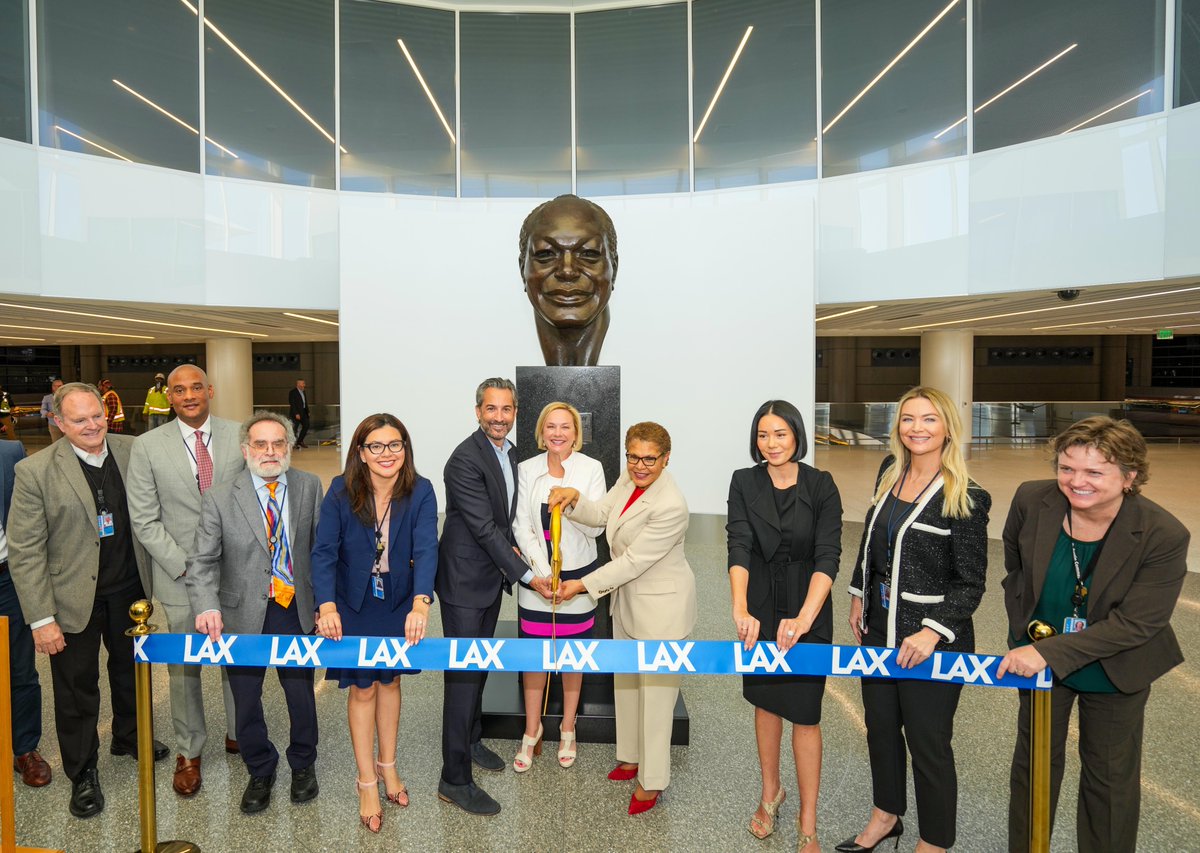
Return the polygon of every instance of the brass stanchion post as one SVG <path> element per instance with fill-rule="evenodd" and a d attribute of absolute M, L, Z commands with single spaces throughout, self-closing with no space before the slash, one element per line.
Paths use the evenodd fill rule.
<path fill-rule="evenodd" d="M 138 736 L 139 794 L 139 808 L 141 844 L 136 853 L 200 853 L 200 848 L 191 842 L 174 840 L 157 843 L 156 800 L 153 748 L 153 707 L 150 663 L 135 662 L 135 690 Z M 136 637 L 147 635 L 155 631 L 156 627 L 148 622 L 154 608 L 148 600 L 143 599 L 133 603 L 129 609 L 129 614 L 135 625 L 125 632 L 127 636 Z"/>
<path fill-rule="evenodd" d="M 1030 772 L 1029 847 L 1030 853 L 1048 853 L 1050 838 L 1050 777 L 1051 695 L 1050 690 L 1030 690 Z M 1054 627 L 1036 619 L 1028 627 L 1027 632 L 1033 643 L 1056 634 Z"/>

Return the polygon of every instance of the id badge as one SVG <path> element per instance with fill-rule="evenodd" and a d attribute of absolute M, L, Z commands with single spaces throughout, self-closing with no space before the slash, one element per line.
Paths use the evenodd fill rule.
<path fill-rule="evenodd" d="M 881 604 L 884 610 L 890 610 L 890 584 L 885 582 L 880 582 L 880 598 Z"/>
<path fill-rule="evenodd" d="M 1087 618 L 1065 617 L 1063 625 L 1063 633 L 1066 634 L 1078 632 L 1085 630 L 1087 626 Z"/>
<path fill-rule="evenodd" d="M 112 512 L 102 512 L 97 514 L 96 520 L 98 533 L 100 538 L 106 538 L 115 535 L 114 518 Z"/>
<path fill-rule="evenodd" d="M 383 600 L 385 596 L 383 580 L 381 574 L 372 574 L 372 594 L 376 599 Z"/>

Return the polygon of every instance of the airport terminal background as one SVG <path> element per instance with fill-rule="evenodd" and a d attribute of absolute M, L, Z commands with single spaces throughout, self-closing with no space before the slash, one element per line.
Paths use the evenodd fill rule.
<path fill-rule="evenodd" d="M 842 573 L 834 587 L 836 642 L 850 643 L 844 593 L 895 398 L 920 381 L 942 385 L 971 413 L 971 474 L 992 493 L 988 590 L 975 621 L 981 650 L 1004 648 L 1000 528 L 1017 484 L 1050 475 L 1045 439 L 1079 417 L 1099 412 L 1131 418 L 1151 439 L 1148 493 L 1193 531 L 1188 568 L 1200 572 L 1200 504 L 1194 497 L 1200 438 L 1200 0 L 693 0 L 689 2 L 285 0 L 0 0 L 0 378 L 28 453 L 49 442 L 36 409 L 52 378 L 113 381 L 135 434 L 153 374 L 189 360 L 208 368 L 217 390 L 213 413 L 241 420 L 254 406 L 282 410 L 297 378 L 306 380 L 315 429 L 293 464 L 329 480 L 343 464 L 339 435 L 370 411 L 391 410 L 413 429 L 417 468 L 439 488 L 447 451 L 472 427 L 471 394 L 478 380 L 541 361 L 514 261 L 517 225 L 535 203 L 566 191 L 597 199 L 612 215 L 621 238 L 621 268 L 604 362 L 623 365 L 623 420 L 662 419 L 677 442 L 672 464 L 694 509 L 686 553 L 698 577 L 699 639 L 731 636 L 722 506 L 731 468 L 745 465 L 745 420 L 763 398 L 791 397 L 819 438 L 809 461 L 833 473 L 845 506 Z M 673 750 L 674 778 L 663 805 L 636 819 L 624 816 L 627 789 L 607 781 L 612 745 L 584 743 L 571 771 L 544 754 L 529 772 L 480 779 L 505 809 L 497 819 L 475 819 L 436 801 L 441 677 L 430 672 L 405 679 L 399 760 L 413 805 L 389 811 L 380 837 L 359 829 L 343 694 L 318 681 L 320 797 L 299 807 L 280 797 L 257 817 L 237 811 L 245 766 L 219 748 L 223 719 L 212 720 L 201 793 L 187 801 L 172 793 L 168 765 L 157 766 L 159 839 L 188 838 L 207 850 L 792 850 L 798 794 L 792 777 L 776 835 L 760 843 L 745 830 L 759 790 L 752 717 L 736 679 L 702 676 L 684 682 L 693 743 Z M 1200 580 L 1190 573 L 1172 622 L 1188 661 L 1155 683 L 1147 710 L 1140 850 L 1200 851 L 1200 726 Z M 49 668 L 42 658 L 44 753 L 57 775 L 44 790 L 16 785 L 18 842 L 76 851 L 126 850 L 137 844 L 137 767 L 100 749 L 106 811 L 89 822 L 71 819 L 54 733 Z M 1017 700 L 1005 690 L 966 690 L 956 724 L 961 851 L 1002 851 Z M 818 819 L 823 849 L 860 830 L 871 801 L 859 685 L 831 678 L 824 702 L 825 751 Z M 1073 850 L 1077 763 L 1072 735 L 1052 850 Z M 155 672 L 155 731 L 171 735 L 166 670 Z M 268 725 L 286 728 L 279 688 L 268 679 Z M 208 672 L 205 704 L 221 717 L 218 679 Z M 507 759 L 517 742 L 490 744 Z"/>

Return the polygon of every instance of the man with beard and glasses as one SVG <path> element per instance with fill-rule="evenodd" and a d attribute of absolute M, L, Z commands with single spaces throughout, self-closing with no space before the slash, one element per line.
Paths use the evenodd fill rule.
<path fill-rule="evenodd" d="M 241 425 L 240 442 L 247 468 L 231 480 L 207 490 L 203 497 L 195 543 L 186 563 L 185 579 L 198 630 L 215 642 L 224 630 L 237 634 L 309 635 L 315 626 L 310 559 L 323 491 L 318 476 L 289 468 L 294 437 L 288 420 L 273 412 L 259 411 Z M 280 754 L 268 736 L 261 699 L 265 667 L 230 667 L 228 673 L 235 706 L 236 738 L 250 777 L 239 807 L 244 814 L 258 813 L 269 806 Z M 277 668 L 291 723 L 287 760 L 292 771 L 291 802 L 307 802 L 319 794 L 315 768 L 318 733 L 312 668 Z"/>
<path fill-rule="evenodd" d="M 512 529 L 517 497 L 517 462 L 513 443 L 506 438 L 513 427 L 517 412 L 516 388 L 509 379 L 490 378 L 477 387 L 475 413 L 480 426 L 454 450 L 445 467 L 446 516 L 439 548 L 439 561 L 435 590 L 439 599 L 445 637 L 494 637 L 503 592 L 511 594 L 512 585 L 533 574 L 520 556 Z M 500 812 L 500 805 L 473 782 L 471 763 L 492 771 L 503 771 L 506 763 L 481 742 L 481 703 L 486 671 L 445 671 L 442 740 L 443 765 L 438 797 L 473 814 L 490 815 Z"/>

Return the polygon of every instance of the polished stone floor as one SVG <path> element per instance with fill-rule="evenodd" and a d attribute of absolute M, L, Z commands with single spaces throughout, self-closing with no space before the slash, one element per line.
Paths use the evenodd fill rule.
<path fill-rule="evenodd" d="M 779 851 L 795 849 L 797 795 L 794 777 L 783 779 L 788 793 L 776 835 L 762 842 L 745 831 L 759 788 L 751 712 L 734 677 L 686 677 L 683 689 L 691 716 L 692 745 L 673 749 L 673 782 L 660 806 L 634 819 L 625 815 L 631 785 L 604 779 L 614 760 L 612 745 L 581 744 L 576 767 L 564 771 L 555 764 L 552 743 L 527 774 L 477 772 L 477 781 L 505 807 L 497 818 L 475 818 L 438 801 L 441 675 L 430 673 L 405 678 L 399 767 L 411 790 L 412 804 L 407 810 L 388 806 L 382 834 L 374 836 L 358 826 L 353 764 L 345 721 L 345 697 L 334 685 L 318 682 L 321 741 L 318 768 L 322 792 L 314 802 L 296 806 L 287 801 L 288 775 L 282 772 L 271 808 L 256 816 L 242 816 L 237 805 L 247 777 L 242 762 L 222 749 L 223 718 L 217 673 L 208 672 L 207 686 L 211 739 L 204 756 L 204 787 L 194 799 L 183 801 L 170 788 L 170 762 L 157 764 L 158 838 L 191 840 L 207 851 L 499 851 L 503 850 L 640 851 Z M 1189 661 L 1155 683 L 1147 714 L 1140 849 L 1148 851 L 1200 851 L 1200 720 L 1195 709 L 1200 686 L 1200 577 L 1189 576 L 1173 622 Z M 36 791 L 16 783 L 17 843 L 76 851 L 114 851 L 138 849 L 137 774 L 133 760 L 108 756 L 108 730 L 101 730 L 100 772 L 108 807 L 101 816 L 83 822 L 67 815 L 68 784 L 62 775 L 54 733 L 48 667 L 40 661 L 45 693 L 43 752 L 57 774 L 51 786 Z M 1008 690 L 976 688 L 965 690 L 956 723 L 960 851 L 1003 851 L 1008 769 L 1017 700 Z M 824 706 L 824 757 L 818 831 L 825 850 L 860 829 L 871 803 L 859 687 L 852 679 L 830 679 Z M 698 578 L 699 620 L 694 637 L 711 639 L 731 636 L 722 518 L 696 516 L 686 551 Z M 833 471 L 847 503 L 842 576 L 836 584 L 837 642 L 849 643 L 844 588 L 861 527 L 862 511 L 880 455 L 873 450 L 819 450 L 815 464 Z M 1044 457 L 1007 449 L 975 455 L 972 472 L 995 494 L 1000 524 L 1015 484 L 1046 471 Z M 1200 458 L 1200 448 L 1167 453 L 1155 446 L 1156 480 L 1147 492 L 1182 516 L 1197 509 L 1184 490 Z M 981 651 L 1001 651 L 1004 635 L 999 542 L 991 541 L 988 591 L 976 619 Z M 1074 850 L 1074 799 L 1079 763 L 1070 755 L 1052 850 Z M 154 672 L 156 733 L 171 743 L 165 667 Z M 282 747 L 288 722 L 277 683 L 267 680 L 268 725 Z M 333 449 L 299 453 L 296 464 L 329 478 L 339 464 Z M 910 820 L 899 850 L 913 850 L 916 818 L 910 788 Z M 494 741 L 490 745 L 508 759 L 516 742 Z"/>

